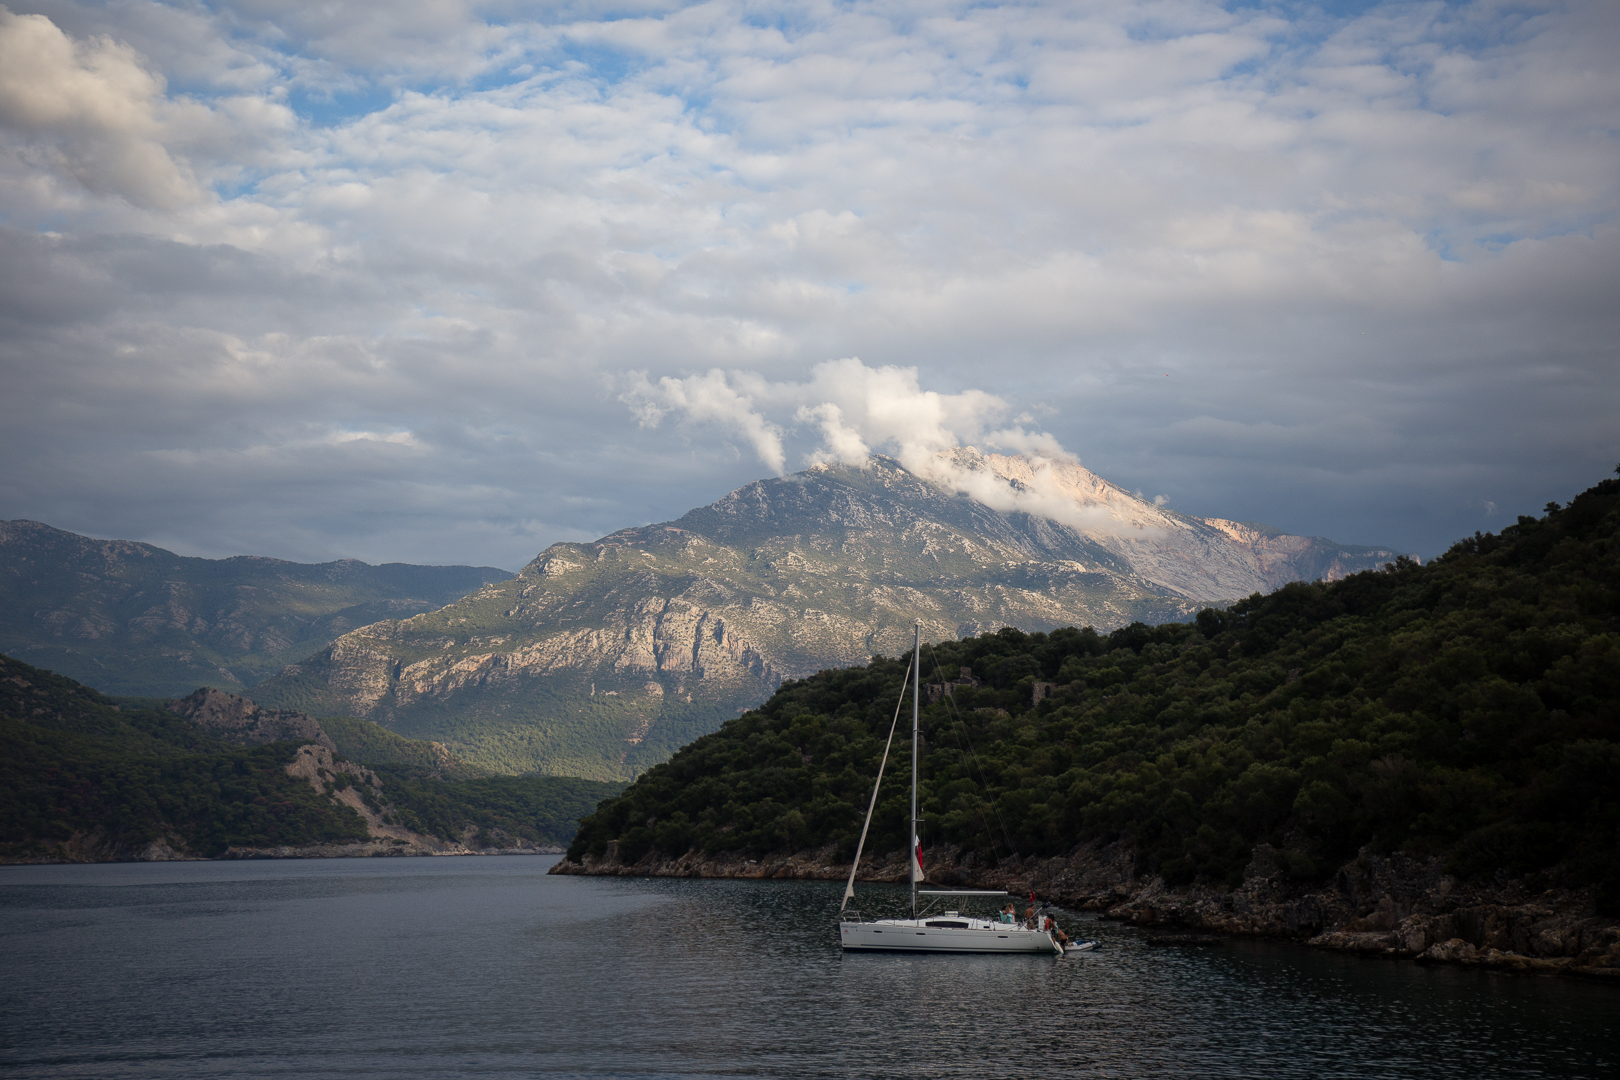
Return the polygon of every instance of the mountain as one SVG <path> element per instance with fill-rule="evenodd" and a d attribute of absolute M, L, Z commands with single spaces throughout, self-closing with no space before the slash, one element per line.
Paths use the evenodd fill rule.
<path fill-rule="evenodd" d="M 185 693 L 202 684 L 242 691 L 360 625 L 436 609 L 483 585 L 512 576 L 496 567 L 369 565 L 352 559 L 312 565 L 252 556 L 214 560 L 184 557 L 147 544 L 93 539 L 26 520 L 0 522 L 0 650 L 117 695 L 168 697 Z"/>
<path fill-rule="evenodd" d="M 919 475 L 884 457 L 862 467 L 823 464 L 791 476 L 752 483 L 673 522 L 623 530 L 589 544 L 554 544 L 510 580 L 488 585 L 438 611 L 361 627 L 255 689 L 256 699 L 283 707 L 371 718 L 413 738 L 441 740 L 471 764 L 497 771 L 628 779 L 795 678 L 906 649 L 914 617 L 930 640 L 949 640 L 1012 625 L 1033 631 L 1080 624 L 1109 629 L 1136 621 L 1161 623 L 1298 578 L 1333 578 L 1396 558 L 1392 549 L 1347 547 L 1255 526 L 1177 514 L 1139 498 L 1075 465 L 981 454 L 969 447 L 939 458 L 942 475 Z"/>
<path fill-rule="evenodd" d="M 206 689 L 175 702 L 117 703 L 80 683 L 0 655 L 0 863 L 236 857 L 429 854 L 492 850 L 532 850 L 568 843 L 579 817 L 623 786 L 562 777 L 444 777 L 458 766 L 440 748 L 418 746 L 378 730 L 381 739 L 366 736 L 363 721 L 346 721 L 334 728 L 335 739 L 308 715 L 262 709 L 247 699 Z"/>
<path fill-rule="evenodd" d="M 1161 909 L 1189 906 L 1154 889 L 1198 885 L 1220 893 L 1263 877 L 1261 893 L 1227 898 L 1209 911 L 1247 917 L 1251 900 L 1320 933 L 1325 910 L 1339 909 L 1346 932 L 1391 932 L 1419 900 L 1438 918 L 1469 904 L 1460 890 L 1446 900 L 1442 871 L 1462 882 L 1519 882 L 1522 922 L 1457 933 L 1498 949 L 1525 950 L 1560 889 L 1590 891 L 1568 899 L 1620 917 L 1620 479 L 1604 481 L 1547 515 L 1462 541 L 1427 567 L 1409 560 L 1334 582 L 1294 583 L 1182 624 L 1028 634 L 1013 629 L 925 647 L 920 808 L 932 881 L 982 883 L 1051 858 L 1074 902 L 1107 907 L 1136 892 Z M 584 821 L 562 871 L 698 874 L 706 867 L 819 864 L 826 877 L 846 874 L 907 670 L 904 655 L 783 685 L 769 701 L 683 749 Z M 909 730 L 899 731 L 865 851 L 900 868 L 907 845 Z M 1554 932 L 1533 951 L 1572 957 L 1581 945 Z M 1387 892 L 1368 872 L 1379 861 L 1398 868 Z M 1114 844 L 1118 859 L 1079 865 Z M 1305 894 L 1334 879 L 1320 903 Z"/>

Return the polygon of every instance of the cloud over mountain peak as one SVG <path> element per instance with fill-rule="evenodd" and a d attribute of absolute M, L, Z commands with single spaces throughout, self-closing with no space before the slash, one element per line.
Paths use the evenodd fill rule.
<path fill-rule="evenodd" d="M 1619 455 L 1615 290 L 1620 259 L 1620 84 L 1610 54 L 1620 18 L 1613 3 L 1233 7 L 1199 0 L 1095 4 L 674 4 L 618 9 L 447 4 L 100 4 L 11 2 L 0 26 L 0 349 L 4 513 L 214 555 L 275 545 L 283 556 L 520 563 L 537 546 L 673 514 L 753 475 L 881 452 L 915 463 L 960 444 L 1060 460 L 1064 449 L 1127 486 L 1165 493 L 1179 508 L 1430 550 L 1481 525 L 1486 502 L 1520 513 L 1583 487 Z M 728 433 L 680 444 L 625 411 L 627 392 L 641 410 Z M 349 432 L 410 432 L 409 443 L 343 438 Z"/>

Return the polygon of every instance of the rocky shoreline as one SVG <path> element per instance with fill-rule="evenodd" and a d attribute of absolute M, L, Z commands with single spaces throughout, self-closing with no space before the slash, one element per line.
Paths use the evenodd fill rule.
<path fill-rule="evenodd" d="M 1135 847 L 1124 842 L 1082 845 L 1064 857 L 990 860 L 949 847 L 925 852 L 930 880 L 940 885 L 1004 889 L 1015 894 L 1032 893 L 1051 903 L 1151 930 L 1266 937 L 1299 941 L 1315 947 L 1372 956 L 1518 972 L 1577 976 L 1620 986 L 1620 920 L 1596 913 L 1597 888 L 1548 889 L 1502 875 L 1489 882 L 1462 882 L 1444 873 L 1439 860 L 1362 851 L 1324 883 L 1302 886 L 1286 879 L 1269 844 L 1256 847 L 1240 887 L 1227 891 L 1200 886 L 1169 887 L 1158 876 L 1137 876 Z M 578 875 L 827 880 L 846 880 L 850 864 L 838 862 L 831 847 L 760 859 L 694 853 L 671 859 L 653 852 L 631 865 L 620 861 L 614 844 L 602 857 L 559 861 L 549 872 Z M 902 851 L 876 861 L 859 876 L 864 882 L 905 882 L 908 862 Z"/>

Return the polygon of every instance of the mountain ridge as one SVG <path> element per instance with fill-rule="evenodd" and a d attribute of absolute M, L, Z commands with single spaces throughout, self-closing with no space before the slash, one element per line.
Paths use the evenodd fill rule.
<path fill-rule="evenodd" d="M 627 779 L 767 696 L 783 681 L 904 649 L 915 617 L 933 641 L 966 637 L 1012 624 L 1030 629 L 1182 620 L 1209 602 L 1227 602 L 1301 575 L 1341 574 L 1394 559 L 1393 548 L 1360 548 L 1181 515 L 1135 497 L 1076 465 L 985 455 L 964 447 L 950 458 L 954 487 L 879 456 L 863 467 L 825 464 L 785 477 L 756 481 L 671 521 L 620 530 L 589 544 L 555 543 L 508 581 L 489 584 L 441 610 L 359 628 L 256 688 L 258 701 L 313 713 L 365 716 L 412 737 L 444 741 L 468 762 L 490 769 Z M 1201 560 L 1219 565 L 1200 582 L 1194 573 Z M 1045 509 L 1069 516 L 1068 522 L 1034 512 Z"/>
<path fill-rule="evenodd" d="M 352 559 L 307 565 L 252 554 L 216 560 L 187 557 L 137 541 L 94 539 L 29 520 L 0 521 L 0 650 L 114 694 L 161 697 L 180 696 L 203 684 L 242 692 L 348 631 L 386 617 L 400 617 L 435 609 L 486 582 L 512 576 L 494 567 L 427 567 L 396 563 L 374 566 Z"/>

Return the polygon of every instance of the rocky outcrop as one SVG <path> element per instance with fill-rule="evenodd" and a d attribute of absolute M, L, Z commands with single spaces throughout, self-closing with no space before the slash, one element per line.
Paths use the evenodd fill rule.
<path fill-rule="evenodd" d="M 1274 589 L 1294 580 L 1335 580 L 1360 570 L 1375 568 L 1398 556 L 1392 549 L 1344 546 L 1322 538 L 1290 535 L 1264 525 L 1181 514 L 1105 480 L 1075 462 L 981 453 L 971 446 L 939 455 L 944 465 L 935 480 L 957 491 L 977 493 L 995 506 L 1004 499 L 993 484 L 986 489 L 984 478 L 1002 482 L 1012 494 L 1001 508 L 1050 518 L 1043 531 L 1058 543 L 1077 537 L 1108 553 L 1142 579 L 1195 603 L 1216 603 Z"/>
<path fill-rule="evenodd" d="M 208 687 L 204 687 L 168 705 L 168 709 L 219 738 L 237 745 L 258 745 L 281 741 L 312 741 L 333 754 L 337 748 L 318 722 L 306 714 L 292 711 L 268 710 L 245 698 Z"/>
<path fill-rule="evenodd" d="M 1395 557 L 1393 550 L 1349 547 L 1254 526 L 1181 516 L 1074 465 L 984 454 L 966 447 L 942 458 L 936 473 L 916 474 L 880 457 L 864 468 L 821 465 L 793 476 L 752 483 L 673 522 L 619 531 L 590 544 L 554 544 L 509 581 L 490 585 L 439 611 L 356 630 L 254 690 L 257 700 L 373 719 L 412 737 L 445 741 L 464 761 L 495 771 L 530 770 L 608 780 L 629 778 L 770 695 L 783 681 L 909 649 L 913 619 L 922 620 L 925 639 L 946 640 L 1014 625 L 1029 631 L 1085 624 L 1105 631 L 1136 620 L 1155 623 L 1188 617 L 1204 603 L 1227 601 L 1289 581 L 1375 567 Z"/>
<path fill-rule="evenodd" d="M 1444 874 L 1439 860 L 1362 852 L 1324 885 L 1301 885 L 1288 880 L 1269 845 L 1257 846 L 1240 887 L 1228 891 L 1199 886 L 1169 887 L 1160 877 L 1137 875 L 1135 846 L 1124 841 L 1106 845 L 1087 844 L 1058 859 L 991 858 L 946 847 L 924 853 L 930 881 L 938 885 L 1006 890 L 1016 895 L 1033 892 L 1043 900 L 1155 931 L 1168 938 L 1211 933 L 1288 938 L 1320 948 L 1429 963 L 1453 963 L 1511 971 L 1579 976 L 1620 983 L 1620 920 L 1596 914 L 1596 888 L 1539 890 L 1520 880 L 1465 883 Z M 674 859 L 653 853 L 626 865 L 612 844 L 603 856 L 560 861 L 550 871 L 557 874 L 845 880 L 850 870 L 829 848 L 761 858 L 693 853 Z M 859 880 L 904 883 L 908 870 L 904 852 L 895 852 L 864 868 Z"/>
<path fill-rule="evenodd" d="M 493 845 L 472 845 L 479 831 L 469 824 L 460 841 L 450 841 L 411 830 L 399 823 L 392 806 L 385 802 L 383 782 L 373 770 L 356 763 L 336 758 L 328 745 L 312 744 L 301 746 L 293 760 L 286 767 L 287 775 L 307 780 L 316 793 L 353 810 L 366 824 L 369 840 L 351 843 L 228 849 L 223 858 L 351 857 L 366 856 L 479 854 L 556 852 L 555 848 L 540 845 L 496 831 Z"/>

